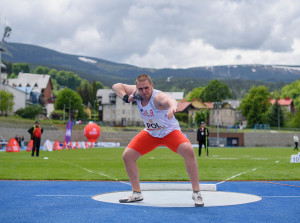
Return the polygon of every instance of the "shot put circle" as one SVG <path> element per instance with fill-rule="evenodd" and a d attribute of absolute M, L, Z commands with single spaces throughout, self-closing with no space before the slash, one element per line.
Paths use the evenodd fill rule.
<path fill-rule="evenodd" d="M 175 190 L 169 191 L 150 191 L 143 191 L 144 200 L 143 201 L 128 203 L 119 203 L 119 199 L 128 197 L 133 192 L 129 191 L 115 192 L 100 194 L 92 197 L 94 200 L 102 202 L 119 204 L 122 205 L 150 206 L 155 207 L 194 207 L 194 203 L 192 199 L 192 192 L 190 191 Z M 226 206 L 233 205 L 237 205 L 251 203 L 260 201 L 262 198 L 256 195 L 241 193 L 232 192 L 214 191 L 203 191 L 201 192 L 204 202 L 204 207 Z"/>

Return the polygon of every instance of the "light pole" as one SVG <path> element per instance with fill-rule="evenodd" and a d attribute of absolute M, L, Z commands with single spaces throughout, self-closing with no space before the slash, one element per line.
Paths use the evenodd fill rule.
<path fill-rule="evenodd" d="M 214 102 L 214 108 L 216 109 L 217 107 L 217 146 L 219 146 L 219 109 L 222 104 L 222 102 Z"/>
<path fill-rule="evenodd" d="M 65 103 L 64 105 L 64 110 L 63 117 L 63 121 L 65 121 Z"/>
<path fill-rule="evenodd" d="M 9 109 L 10 101 L 10 97 L 8 95 L 8 104 L 7 117 L 9 117 Z"/>
<path fill-rule="evenodd" d="M 98 117 L 99 121 L 103 121 L 103 111 L 102 100 L 102 96 L 99 96 L 98 99 L 99 106 L 98 107 Z"/>
<path fill-rule="evenodd" d="M 71 96 L 69 96 L 69 121 L 71 121 Z"/>
<path fill-rule="evenodd" d="M 12 30 L 9 26 L 6 26 L 4 30 L 4 33 L 0 43 L 0 91 L 2 88 L 2 53 L 7 53 L 5 54 L 11 55 L 8 51 L 4 46 L 5 41 L 4 41 L 6 37 L 9 37 Z M 0 94 L 0 105 L 1 103 L 1 92 Z"/>
<path fill-rule="evenodd" d="M 94 100 L 94 122 L 95 124 L 95 119 L 97 112 L 96 114 L 96 109 L 95 105 L 97 101 L 98 100 Z"/>
<path fill-rule="evenodd" d="M 280 112 L 279 107 L 280 109 L 279 104 L 277 108 L 278 110 L 278 130 L 280 130 Z"/>
<path fill-rule="evenodd" d="M 5 53 L 10 55 L 10 54 L 7 49 L 6 49 L 4 45 L 5 41 L 5 38 L 10 36 L 10 34 L 12 30 L 9 26 L 6 26 L 4 30 L 4 33 L 0 43 L 0 87 L 2 84 L 2 79 L 1 81 L 2 75 L 2 71 L 1 73 L 2 65 L 2 53 Z"/>
<path fill-rule="evenodd" d="M 8 97 L 8 108 L 7 115 L 9 118 L 10 114 L 10 107 L 13 106 L 14 97 L 12 94 L 12 98 L 9 94 Z"/>

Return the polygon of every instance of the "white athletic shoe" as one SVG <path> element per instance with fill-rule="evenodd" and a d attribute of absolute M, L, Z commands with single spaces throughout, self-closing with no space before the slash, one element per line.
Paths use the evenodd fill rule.
<path fill-rule="evenodd" d="M 122 203 L 127 203 L 141 201 L 144 199 L 142 193 L 137 192 L 133 192 L 132 195 L 128 196 L 130 197 L 120 199 L 119 202 Z"/>
<path fill-rule="evenodd" d="M 193 192 L 192 196 L 192 200 L 193 199 L 195 203 L 195 207 L 203 207 L 204 205 L 204 203 L 201 195 L 200 192 Z"/>

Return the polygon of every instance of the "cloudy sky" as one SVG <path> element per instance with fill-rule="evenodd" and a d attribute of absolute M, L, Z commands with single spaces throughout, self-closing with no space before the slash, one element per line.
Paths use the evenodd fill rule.
<path fill-rule="evenodd" d="M 9 42 L 27 43 L 45 47 L 65 53 L 94 57 L 121 63 L 126 63 L 142 67 L 161 68 L 183 68 L 212 65 L 255 64 L 277 64 L 300 65 L 300 0 L 295 0 L 0 0 L 0 6 L 1 38 L 5 24 L 12 28 L 11 38 L 5 39 Z"/>

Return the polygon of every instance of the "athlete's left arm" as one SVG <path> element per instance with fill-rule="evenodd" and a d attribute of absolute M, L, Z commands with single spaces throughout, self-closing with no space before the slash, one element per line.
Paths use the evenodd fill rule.
<path fill-rule="evenodd" d="M 177 106 L 178 104 L 176 100 L 168 95 L 168 94 L 161 92 L 158 94 L 157 94 L 154 100 L 155 100 L 155 104 L 158 109 L 160 110 L 164 110 L 169 109 L 168 113 L 167 114 L 168 119 L 172 119 L 175 114 L 177 111 Z"/>

